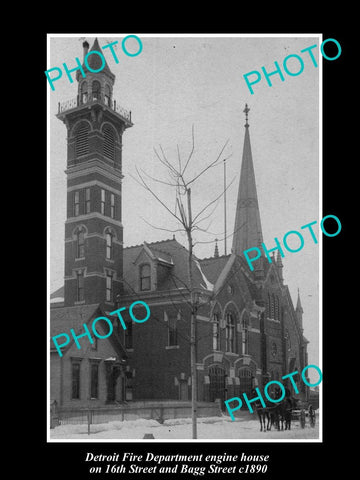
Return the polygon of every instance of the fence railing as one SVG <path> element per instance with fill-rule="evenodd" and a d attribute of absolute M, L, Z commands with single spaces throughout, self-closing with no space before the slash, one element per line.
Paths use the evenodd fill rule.
<path fill-rule="evenodd" d="M 191 402 L 165 402 L 141 402 L 133 404 L 126 404 L 106 406 L 76 408 L 66 407 L 62 408 L 51 406 L 51 416 L 57 419 L 52 423 L 64 425 L 69 424 L 98 424 L 113 421 L 118 421 L 135 420 L 140 418 L 157 420 L 160 423 L 168 419 L 191 417 Z M 199 402 L 197 410 L 199 417 L 204 416 L 217 416 L 221 415 L 221 410 L 218 402 Z"/>
<path fill-rule="evenodd" d="M 71 99 L 58 103 L 58 114 L 65 112 L 83 105 L 90 105 L 98 103 L 106 106 L 118 114 L 126 120 L 131 123 L 131 111 L 127 110 L 121 106 L 114 100 L 104 95 L 100 94 L 95 95 L 93 94 L 92 96 L 84 95 L 81 97 L 78 95 Z"/>

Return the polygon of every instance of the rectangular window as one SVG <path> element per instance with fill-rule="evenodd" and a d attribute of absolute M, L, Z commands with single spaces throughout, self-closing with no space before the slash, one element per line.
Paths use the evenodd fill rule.
<path fill-rule="evenodd" d="M 85 212 L 86 214 L 90 213 L 91 209 L 90 194 L 90 188 L 86 188 L 85 191 Z"/>
<path fill-rule="evenodd" d="M 97 362 L 95 363 L 91 363 L 90 380 L 90 395 L 91 399 L 97 399 L 98 397 L 98 386 L 99 370 L 99 366 Z"/>
<path fill-rule="evenodd" d="M 177 319 L 175 318 L 170 318 L 168 321 L 168 344 L 169 346 L 173 346 L 178 345 L 177 336 L 177 328 L 176 323 Z"/>
<path fill-rule="evenodd" d="M 113 284 L 113 273 L 108 271 L 106 274 L 106 301 L 107 301 L 111 302 L 113 298 L 113 292 L 112 294 Z"/>
<path fill-rule="evenodd" d="M 80 193 L 79 191 L 75 191 L 74 194 L 74 216 L 79 216 L 80 214 Z"/>
<path fill-rule="evenodd" d="M 140 267 L 140 290 L 143 291 L 150 290 L 151 288 L 151 269 L 149 264 L 145 264 Z"/>
<path fill-rule="evenodd" d="M 110 198 L 111 202 L 110 203 L 110 214 L 111 218 L 115 218 L 115 195 L 112 193 L 111 192 Z"/>
<path fill-rule="evenodd" d="M 77 363 L 72 363 L 72 399 L 80 399 L 80 363 L 76 362 Z"/>
<path fill-rule="evenodd" d="M 78 271 L 76 272 L 77 284 L 77 301 L 83 301 L 84 299 L 84 271 Z"/>
<path fill-rule="evenodd" d="M 105 215 L 105 211 L 106 197 L 106 191 L 103 189 L 101 189 L 101 196 L 100 209 L 100 213 L 103 215 Z"/>

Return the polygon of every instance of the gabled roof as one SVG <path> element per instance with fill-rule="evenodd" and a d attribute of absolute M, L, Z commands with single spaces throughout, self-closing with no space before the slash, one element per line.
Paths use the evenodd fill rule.
<path fill-rule="evenodd" d="M 65 333 L 70 336 L 70 342 L 65 347 L 61 349 L 64 354 L 71 346 L 75 342 L 69 329 L 74 329 L 75 333 L 78 334 L 83 333 L 84 328 L 82 324 L 89 324 L 90 321 L 98 317 L 104 317 L 105 315 L 99 304 L 91 304 L 89 305 L 81 305 L 69 307 L 59 307 L 51 308 L 50 313 L 50 349 L 54 349 L 54 344 L 51 340 L 53 336 L 59 335 Z M 114 330 L 111 335 L 107 338 L 112 344 L 114 349 L 120 357 L 125 356 L 126 352 L 118 336 Z M 98 321 L 97 330 L 99 324 L 102 329 L 102 322 Z"/>
<path fill-rule="evenodd" d="M 101 310 L 98 304 L 91 304 L 89 305 L 83 305 L 68 307 L 52 308 L 50 311 L 50 333 L 51 337 L 65 332 L 69 332 L 72 327 L 77 333 L 82 327 L 83 323 L 88 323 L 96 314 L 101 315 Z"/>

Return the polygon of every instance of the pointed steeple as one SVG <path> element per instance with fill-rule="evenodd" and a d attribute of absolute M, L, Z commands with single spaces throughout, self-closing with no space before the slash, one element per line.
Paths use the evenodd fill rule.
<path fill-rule="evenodd" d="M 88 78 L 89 74 L 98 77 L 105 75 L 110 81 L 113 85 L 115 81 L 115 75 L 111 71 L 106 61 L 105 55 L 103 49 L 101 48 L 97 36 L 90 50 L 89 49 L 89 43 L 86 41 L 83 42 L 83 52 L 84 56 L 82 68 Z M 76 73 L 76 77 L 79 82 L 83 78 L 78 70 Z M 90 69 L 90 71 L 87 67 L 85 63 L 85 58 L 87 55 L 87 64 Z"/>
<path fill-rule="evenodd" d="M 214 257 L 217 258 L 219 257 L 218 242 L 217 244 L 218 240 L 216 237 L 215 242 Z"/>
<path fill-rule="evenodd" d="M 301 329 L 303 329 L 303 321 L 302 317 L 303 313 L 303 310 L 300 299 L 299 287 L 298 289 L 298 293 L 296 309 L 296 315 L 298 323 Z"/>
<path fill-rule="evenodd" d="M 276 261 L 276 265 L 280 280 L 281 284 L 283 284 L 283 267 L 282 258 L 280 254 L 280 252 L 278 249 L 277 254 Z"/>
<path fill-rule="evenodd" d="M 249 109 L 247 103 L 244 110 L 246 122 L 244 126 L 245 128 L 245 134 L 241 170 L 238 193 L 232 249 L 235 254 L 240 255 L 247 249 L 254 247 L 259 247 L 263 240 L 255 178 L 251 148 L 249 130 L 248 115 Z"/>
<path fill-rule="evenodd" d="M 298 287 L 298 295 L 297 300 L 296 311 L 300 312 L 301 314 L 303 313 L 303 309 L 301 303 L 299 289 Z"/>

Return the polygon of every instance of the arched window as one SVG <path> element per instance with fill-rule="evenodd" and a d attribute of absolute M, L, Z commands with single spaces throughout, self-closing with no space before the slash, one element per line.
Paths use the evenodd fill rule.
<path fill-rule="evenodd" d="M 213 332 L 212 336 L 213 340 L 213 350 L 220 350 L 220 316 L 219 312 L 214 312 L 212 318 L 212 324 L 213 328 L 212 332 Z"/>
<path fill-rule="evenodd" d="M 225 318 L 225 324 L 226 332 L 225 330 L 226 344 L 226 351 L 235 353 L 236 351 L 236 320 L 235 316 L 233 312 L 227 312 Z"/>
<path fill-rule="evenodd" d="M 249 332 L 249 317 L 247 312 L 245 311 L 242 317 L 241 325 L 242 339 L 242 354 L 248 354 Z"/>
<path fill-rule="evenodd" d="M 85 245 L 84 236 L 85 232 L 83 227 L 82 229 L 81 226 L 76 232 L 76 258 L 83 258 L 85 255 Z"/>
<path fill-rule="evenodd" d="M 106 83 L 105 88 L 104 102 L 109 108 L 111 105 L 111 90 L 109 85 L 107 84 Z"/>
<path fill-rule="evenodd" d="M 145 264 L 140 267 L 140 290 L 143 291 L 150 290 L 151 288 L 151 273 L 150 266 L 149 264 Z"/>
<path fill-rule="evenodd" d="M 106 242 L 106 258 L 109 259 L 113 259 L 113 233 L 109 230 L 107 230 L 105 234 Z"/>
<path fill-rule="evenodd" d="M 108 125 L 105 125 L 103 129 L 104 140 L 103 143 L 103 154 L 108 158 L 113 161 L 115 160 L 115 136 L 113 128 Z"/>
<path fill-rule="evenodd" d="M 95 100 L 100 100 L 101 92 L 101 88 L 100 84 L 96 79 L 92 84 L 92 99 Z"/>
<path fill-rule="evenodd" d="M 88 153 L 89 151 L 89 147 L 88 136 L 90 128 L 89 124 L 87 122 L 83 122 L 76 128 L 75 135 L 75 153 L 77 158 Z"/>
<path fill-rule="evenodd" d="M 81 85 L 80 94 L 80 103 L 83 104 L 87 103 L 88 99 L 88 85 L 87 81 L 83 81 Z"/>

